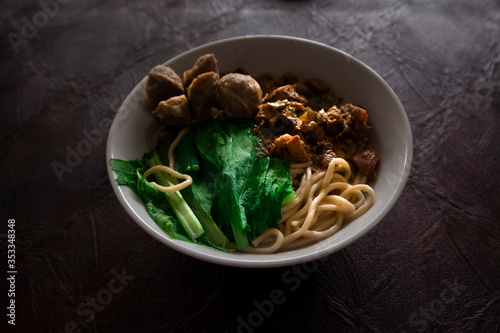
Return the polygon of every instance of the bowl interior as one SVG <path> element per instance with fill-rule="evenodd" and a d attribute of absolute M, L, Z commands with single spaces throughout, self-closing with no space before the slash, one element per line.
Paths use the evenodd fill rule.
<path fill-rule="evenodd" d="M 243 267 L 271 267 L 291 265 L 321 258 L 343 248 L 367 233 L 389 212 L 399 196 L 406 182 L 410 170 L 412 155 L 412 137 L 408 118 L 398 98 L 384 80 L 366 65 L 340 50 L 315 42 L 292 37 L 274 36 L 246 36 L 215 42 L 198 47 L 173 58 L 165 63 L 181 76 L 184 71 L 191 68 L 198 57 L 207 53 L 214 53 L 221 73 L 230 72 L 241 66 L 250 74 L 255 76 L 263 73 L 280 74 L 291 71 L 302 80 L 312 77 L 321 79 L 329 84 L 337 96 L 343 98 L 344 102 L 353 102 L 367 109 L 373 128 L 372 144 L 381 159 L 378 171 L 379 177 L 373 185 L 376 196 L 375 205 L 363 215 L 345 226 L 333 236 L 314 245 L 291 251 L 273 254 L 225 253 L 211 248 L 172 239 L 162 231 L 147 214 L 141 201 L 128 188 L 116 185 L 115 176 L 108 163 L 108 171 L 112 186 L 120 202 L 132 218 L 146 231 L 158 240 L 176 250 L 199 259 L 220 264 Z M 145 77 L 132 91 L 122 104 L 113 122 L 108 138 L 107 161 L 112 158 L 131 159 L 138 158 L 151 149 L 152 135 L 159 126 L 151 116 L 151 107 L 148 102 L 145 91 Z"/>

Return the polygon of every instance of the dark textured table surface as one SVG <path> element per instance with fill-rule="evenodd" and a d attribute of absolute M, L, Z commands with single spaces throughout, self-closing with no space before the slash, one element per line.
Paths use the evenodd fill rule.
<path fill-rule="evenodd" d="M 4 0 L 1 5 L 1 58 L 0 133 L 1 215 L 2 301 L 1 332 L 32 332 L 500 332 L 500 202 L 499 198 L 500 146 L 500 5 L 499 1 L 399 1 L 393 0 L 321 1 L 134 1 Z M 158 242 L 139 228 L 121 207 L 112 190 L 105 166 L 106 126 L 129 91 L 143 78 L 151 67 L 196 46 L 224 38 L 250 34 L 280 34 L 311 39 L 346 51 L 372 67 L 390 84 L 406 109 L 413 130 L 414 156 L 410 179 L 397 204 L 376 228 L 354 244 L 320 262 L 292 267 L 256 270 L 218 266 L 180 254 Z M 69 151 L 75 151 L 91 131 L 99 132 L 83 155 L 68 160 Z M 15 272 L 8 268 L 9 221 L 15 232 Z M 55 165 L 65 165 L 64 172 L 56 172 Z M 15 299 L 15 311 L 7 309 Z M 15 326 L 8 324 L 15 313 Z"/>

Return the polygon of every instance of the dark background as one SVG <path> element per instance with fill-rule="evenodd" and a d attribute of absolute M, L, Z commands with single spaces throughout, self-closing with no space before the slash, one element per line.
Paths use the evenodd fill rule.
<path fill-rule="evenodd" d="M 16 327 L 7 324 L 8 285 L 3 277 L 1 326 L 13 332 L 477 332 L 500 332 L 499 172 L 500 168 L 500 3 L 496 1 L 397 1 L 393 0 L 325 1 L 74 1 L 7 1 L 0 4 L 1 111 L 0 115 L 1 239 L 1 272 L 7 272 L 7 219 L 15 219 L 16 273 L 15 289 Z M 374 230 L 357 242 L 319 262 L 292 267 L 259 270 L 224 267 L 199 261 L 171 250 L 142 231 L 122 209 L 111 188 L 106 169 L 105 151 L 107 134 L 100 124 L 109 122 L 125 97 L 153 66 L 200 44 L 247 34 L 277 34 L 302 37 L 325 43 L 352 54 L 378 72 L 397 93 L 408 114 L 414 138 L 414 155 L 412 171 L 406 187 L 394 208 Z M 68 151 L 79 149 L 91 130 L 101 131 L 83 157 L 67 161 Z M 58 178 L 54 166 L 67 165 Z"/>

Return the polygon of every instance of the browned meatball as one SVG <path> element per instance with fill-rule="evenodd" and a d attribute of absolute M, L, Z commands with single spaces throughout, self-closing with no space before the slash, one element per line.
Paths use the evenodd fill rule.
<path fill-rule="evenodd" d="M 257 113 L 262 100 L 262 91 L 260 86 L 257 81 L 250 76 L 236 73 L 231 73 L 223 76 L 219 81 L 217 92 L 217 102 L 228 118 L 234 121 L 245 121 L 253 119 Z"/>
<path fill-rule="evenodd" d="M 186 96 L 183 94 L 178 96 L 172 97 L 165 101 L 161 101 L 156 109 L 152 113 L 155 119 L 164 124 L 171 126 L 184 127 L 192 125 L 192 120 L 190 107 Z"/>
<path fill-rule="evenodd" d="M 219 75 L 214 72 L 209 72 L 198 75 L 192 82 L 187 91 L 187 97 L 191 107 L 193 120 L 197 124 L 201 123 L 210 117 L 212 108 L 214 107 L 216 98 L 216 90 L 219 79 Z"/>
<path fill-rule="evenodd" d="M 160 101 L 166 100 L 174 96 L 180 95 L 184 93 L 184 89 L 180 77 L 169 67 L 161 65 L 156 65 L 148 74 L 148 79 L 146 85 L 146 93 L 151 104 L 156 108 Z"/>
<path fill-rule="evenodd" d="M 218 68 L 217 61 L 214 54 L 205 54 L 197 59 L 195 63 L 191 69 L 184 72 L 183 76 L 184 80 L 184 87 L 188 87 L 195 78 L 199 75 L 203 73 L 210 72 L 214 72 L 219 74 Z"/>

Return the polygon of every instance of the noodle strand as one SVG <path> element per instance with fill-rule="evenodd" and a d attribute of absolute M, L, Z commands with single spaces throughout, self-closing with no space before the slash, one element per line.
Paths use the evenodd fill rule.
<path fill-rule="evenodd" d="M 373 189 L 366 182 L 367 176 L 359 173 L 353 175 L 349 163 L 341 158 L 334 158 L 330 162 L 326 171 L 314 171 L 310 162 L 291 165 L 291 174 L 296 180 L 298 187 L 295 192 L 296 198 L 281 208 L 282 218 L 275 228 L 268 228 L 251 242 L 251 246 L 247 247 L 243 252 L 258 253 L 272 253 L 278 251 L 290 250 L 309 245 L 331 236 L 340 230 L 345 223 L 362 215 L 374 204 L 375 196 Z M 352 177 L 352 183 L 348 182 Z"/>
<path fill-rule="evenodd" d="M 166 193 L 170 193 L 174 192 L 179 191 L 186 188 L 191 185 L 193 181 L 191 176 L 187 174 L 182 174 L 174 170 L 175 164 L 174 153 L 175 149 L 182 138 L 186 134 L 190 131 L 190 128 L 185 128 L 179 132 L 176 138 L 169 147 L 168 152 L 169 166 L 161 165 L 157 165 L 150 168 L 142 175 L 146 179 L 154 173 L 159 172 L 165 172 L 171 175 L 174 185 L 170 186 L 164 186 L 160 185 L 155 182 L 150 182 L 158 191 Z M 160 131 L 158 131 L 155 136 L 155 140 L 154 142 L 156 145 L 156 139 L 159 135 Z M 185 179 L 185 181 L 181 183 L 178 183 L 178 179 Z"/>

